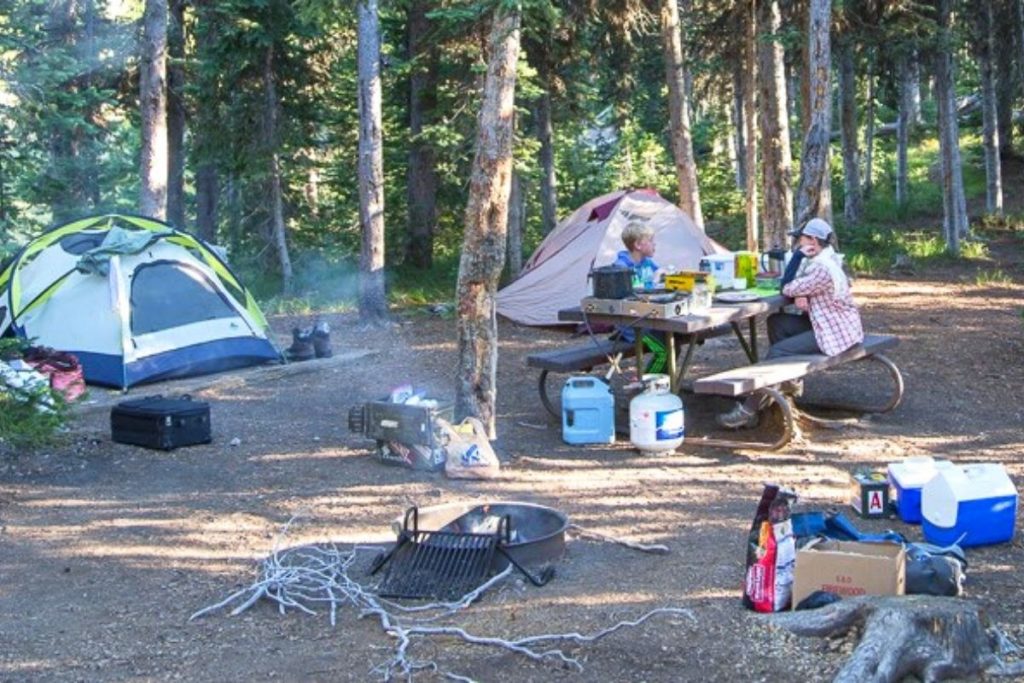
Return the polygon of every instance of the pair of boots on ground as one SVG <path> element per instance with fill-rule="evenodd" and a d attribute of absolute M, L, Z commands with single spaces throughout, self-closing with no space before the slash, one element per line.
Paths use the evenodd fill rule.
<path fill-rule="evenodd" d="M 768 407 L 771 400 L 766 394 L 754 394 L 741 401 L 737 401 L 731 410 L 716 416 L 716 421 L 720 426 L 731 429 L 755 428 L 758 424 L 761 411 Z M 803 380 L 799 379 L 784 382 L 778 386 L 781 393 L 798 399 L 803 393 Z"/>
<path fill-rule="evenodd" d="M 330 325 L 325 321 L 318 320 L 311 326 L 303 328 L 295 327 L 292 332 L 293 336 L 293 343 L 285 352 L 288 361 L 302 361 L 317 358 L 330 358 L 333 354 L 330 339 Z"/>

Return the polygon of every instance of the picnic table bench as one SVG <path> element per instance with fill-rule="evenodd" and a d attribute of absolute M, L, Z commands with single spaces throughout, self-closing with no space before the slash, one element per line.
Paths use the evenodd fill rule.
<path fill-rule="evenodd" d="M 598 366 L 609 363 L 619 353 L 624 358 L 636 355 L 636 343 L 618 340 L 590 338 L 583 344 L 530 354 L 527 358 L 527 366 L 542 370 L 537 383 L 541 401 L 547 411 L 556 418 L 561 418 L 561 409 L 552 403 L 547 391 L 547 378 L 550 372 L 560 373 L 587 372 Z"/>
<path fill-rule="evenodd" d="M 776 450 L 786 445 L 796 433 L 795 417 L 801 414 L 795 405 L 793 396 L 781 390 L 784 384 L 802 379 L 806 376 L 857 361 L 874 361 L 886 368 L 894 384 L 893 391 L 889 398 L 879 406 L 855 406 L 856 411 L 879 413 L 891 411 L 901 402 L 904 389 L 903 379 L 897 366 L 881 352 L 897 347 L 899 340 L 893 336 L 869 334 L 865 336 L 863 342 L 835 356 L 817 355 L 803 355 L 765 360 L 702 377 L 693 381 L 692 390 L 697 394 L 708 394 L 739 398 L 753 394 L 765 395 L 779 407 L 783 415 L 783 434 L 774 442 L 765 446 L 770 450 Z M 705 439 L 701 443 L 706 445 L 736 447 L 765 447 L 757 443 Z M 828 422 L 802 412 L 803 417 L 820 422 Z M 831 407 L 851 407 L 832 405 Z"/>

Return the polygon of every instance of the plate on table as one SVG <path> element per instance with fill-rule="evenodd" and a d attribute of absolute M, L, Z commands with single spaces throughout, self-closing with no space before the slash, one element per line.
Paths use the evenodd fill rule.
<path fill-rule="evenodd" d="M 753 292 L 745 291 L 734 291 L 730 292 L 726 291 L 715 294 L 714 300 L 725 303 L 742 303 L 756 301 L 760 299 L 759 295 Z"/>

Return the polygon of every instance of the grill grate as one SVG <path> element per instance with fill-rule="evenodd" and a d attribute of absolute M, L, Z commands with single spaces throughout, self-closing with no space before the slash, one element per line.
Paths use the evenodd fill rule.
<path fill-rule="evenodd" d="M 486 580 L 500 542 L 508 543 L 510 538 L 510 517 L 501 517 L 490 533 L 472 533 L 419 530 L 418 525 L 418 510 L 414 507 L 407 510 L 395 548 L 377 559 L 370 573 L 376 573 L 387 563 L 387 569 L 377 591 L 380 596 L 395 598 L 428 598 L 440 600 L 455 600 L 470 592 Z"/>

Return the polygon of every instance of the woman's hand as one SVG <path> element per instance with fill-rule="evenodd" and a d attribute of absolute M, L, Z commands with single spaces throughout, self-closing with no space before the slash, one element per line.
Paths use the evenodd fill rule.
<path fill-rule="evenodd" d="M 796 297 L 794 300 L 794 305 L 799 309 L 806 312 L 809 311 L 809 302 L 807 297 L 803 296 L 801 297 Z"/>

